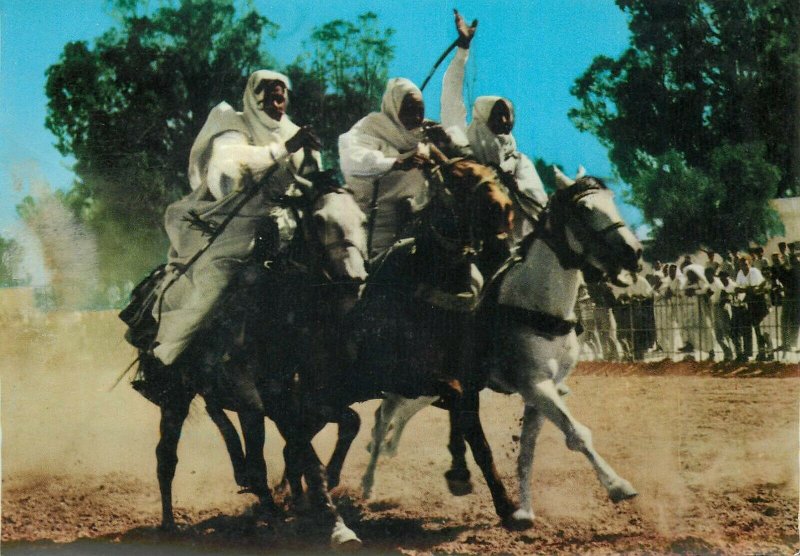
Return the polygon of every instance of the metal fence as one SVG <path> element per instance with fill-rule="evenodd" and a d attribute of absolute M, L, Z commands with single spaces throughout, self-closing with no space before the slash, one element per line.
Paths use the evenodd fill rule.
<path fill-rule="evenodd" d="M 588 297 L 580 300 L 577 309 L 579 318 L 585 330 L 581 337 L 582 347 L 581 360 L 652 361 L 666 358 L 717 361 L 771 361 L 798 362 L 798 326 L 800 322 L 800 299 L 780 298 L 772 303 L 766 299 L 749 303 L 712 303 L 707 296 L 633 300 L 629 302 L 618 302 L 610 307 L 598 306 Z"/>

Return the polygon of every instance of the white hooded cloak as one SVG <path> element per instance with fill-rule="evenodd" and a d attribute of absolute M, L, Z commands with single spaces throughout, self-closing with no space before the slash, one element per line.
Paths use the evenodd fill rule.
<path fill-rule="evenodd" d="M 408 130 L 399 122 L 398 113 L 405 96 L 410 93 L 422 93 L 409 79 L 393 78 L 388 81 L 381 103 L 381 111 L 371 113 L 359 120 L 349 131 L 339 137 L 339 151 L 341 168 L 346 183 L 353 191 L 361 209 L 373 220 L 371 255 L 379 253 L 392 245 L 402 235 L 411 210 L 423 206 L 427 201 L 427 185 L 421 170 L 391 171 L 396 161 L 411 155 L 421 147 L 420 142 L 423 138 L 422 128 Z M 372 204 L 376 181 L 377 185 L 376 208 L 373 215 Z"/>

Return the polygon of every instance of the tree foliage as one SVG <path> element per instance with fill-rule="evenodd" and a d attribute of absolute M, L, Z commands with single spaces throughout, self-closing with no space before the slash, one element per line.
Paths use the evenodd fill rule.
<path fill-rule="evenodd" d="M 152 11 L 144 0 L 114 0 L 110 5 L 119 24 L 101 35 L 91 45 L 83 41 L 67 43 L 58 62 L 47 70 L 46 92 L 49 100 L 46 125 L 55 135 L 60 153 L 75 157 L 76 181 L 66 197 L 67 204 L 97 233 L 105 282 L 120 282 L 141 276 L 163 259 L 166 248 L 161 222 L 165 206 L 189 191 L 187 170 L 189 149 L 212 107 L 224 100 L 239 110 L 247 75 L 259 68 L 279 68 L 265 49 L 265 39 L 276 36 L 278 26 L 257 12 L 249 3 L 238 4 L 235 0 L 174 0 L 161 3 Z M 327 166 L 336 165 L 337 136 L 347 130 L 356 120 L 378 106 L 393 51 L 390 41 L 392 30 L 379 28 L 376 14 L 365 13 L 354 22 L 335 20 L 314 30 L 305 47 L 309 50 L 285 70 L 294 82 L 288 111 L 297 123 L 315 125 L 324 142 Z"/>
<path fill-rule="evenodd" d="M 545 190 L 549 195 L 556 191 L 557 187 L 555 179 L 555 174 L 553 168 L 554 164 L 546 162 L 543 158 L 537 157 L 534 161 L 534 165 L 539 176 L 542 181 Z M 564 169 L 563 165 L 559 164 L 555 164 L 562 172 Z"/>
<path fill-rule="evenodd" d="M 295 122 L 314 125 L 323 143 L 323 158 L 328 167 L 338 168 L 338 136 L 346 131 L 359 119 L 372 111 L 378 110 L 388 75 L 388 66 L 395 54 L 391 41 L 394 31 L 390 28 L 380 28 L 376 14 L 367 12 L 358 16 L 356 21 L 335 20 L 313 29 L 310 38 L 305 44 L 306 52 L 287 68 L 289 76 L 293 81 L 294 89 L 290 106 Z"/>
<path fill-rule="evenodd" d="M 264 39 L 274 33 L 277 27 L 255 11 L 240 13 L 232 0 L 187 0 L 167 4 L 149 13 L 142 8 L 143 3 L 125 0 L 114 3 L 120 25 L 105 32 L 91 46 L 83 41 L 67 43 L 58 62 L 47 70 L 46 94 L 49 98 L 46 125 L 55 135 L 60 153 L 74 156 L 76 180 L 66 199 L 75 212 L 97 232 L 107 281 L 140 275 L 162 259 L 165 250 L 161 221 L 165 206 L 188 191 L 187 166 L 189 148 L 212 107 L 224 100 L 238 107 L 247 76 L 256 69 L 272 65 L 263 48 Z"/>
<path fill-rule="evenodd" d="M 800 193 L 800 99 L 797 92 L 800 75 L 800 4 L 793 0 L 616 0 L 619 7 L 628 15 L 632 46 L 615 59 L 599 55 L 571 89 L 581 104 L 568 114 L 579 129 L 593 133 L 609 148 L 611 160 L 620 176 L 634 187 L 632 201 L 643 209 L 647 222 L 654 226 L 656 245 L 688 249 L 723 241 L 722 247 L 741 248 L 749 241 L 761 241 L 776 230 L 776 220 L 767 205 L 769 198 Z M 676 204 L 659 205 L 680 191 L 688 210 L 702 212 L 686 231 L 670 239 L 665 234 L 678 232 L 665 226 Z M 730 173 L 719 170 L 731 153 L 743 154 L 740 171 Z M 715 236 L 728 226 L 722 220 L 738 222 L 753 221 L 730 236 Z M 690 193 L 688 186 L 677 183 L 678 174 L 703 191 Z M 738 178 L 744 176 L 768 181 L 745 182 Z M 673 193 L 656 191 L 669 187 L 679 188 Z M 678 168 L 667 173 L 653 168 Z M 729 199 L 748 199 L 740 203 L 729 203 Z M 752 198 L 751 191 L 758 189 L 758 199 Z"/>

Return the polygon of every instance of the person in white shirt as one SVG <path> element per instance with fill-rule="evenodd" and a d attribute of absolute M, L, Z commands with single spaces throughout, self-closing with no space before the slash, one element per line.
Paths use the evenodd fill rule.
<path fill-rule="evenodd" d="M 768 313 L 768 309 L 765 296 L 765 290 L 766 282 L 760 270 L 751 265 L 751 260 L 749 256 L 742 256 L 739 260 L 739 271 L 736 278 L 736 287 L 737 297 L 740 303 L 744 302 L 744 310 L 740 310 L 739 334 L 735 337 L 738 356 L 738 360 L 744 361 L 752 355 L 752 347 L 753 334 L 755 334 L 758 347 L 757 361 L 763 361 L 767 360 L 767 344 L 766 339 L 761 329 L 761 323 Z"/>
<path fill-rule="evenodd" d="M 596 336 L 596 343 L 600 348 L 602 358 L 607 361 L 619 361 L 623 355 L 623 349 L 618 339 L 617 328 L 617 323 L 612 310 L 616 303 L 611 284 L 605 281 L 587 283 L 587 291 L 593 303 L 594 309 L 594 317 Z"/>
<path fill-rule="evenodd" d="M 730 307 L 730 301 L 735 293 L 735 285 L 726 272 L 722 271 L 715 277 L 713 268 L 707 267 L 705 271 L 710 293 L 709 301 L 715 338 L 717 343 L 722 349 L 724 362 L 733 360 L 734 346 L 732 335 L 732 329 Z"/>
<path fill-rule="evenodd" d="M 668 318 L 667 304 L 663 298 L 664 293 L 667 289 L 670 280 L 666 272 L 668 265 L 662 265 L 660 261 L 655 261 L 653 268 L 653 313 L 655 334 L 656 350 L 666 353 L 670 351 L 674 342 L 670 337 L 672 333 L 671 327 L 667 326 Z"/>
<path fill-rule="evenodd" d="M 682 268 L 685 279 L 683 291 L 684 297 L 683 302 L 687 339 L 687 344 L 700 351 L 701 355 L 703 351 L 709 352 L 709 359 L 714 360 L 714 340 L 712 334 L 711 312 L 708 301 L 709 284 L 705 275 L 705 267 L 697 263 L 691 263 Z"/>
<path fill-rule="evenodd" d="M 205 222 L 218 222 L 231 213 L 242 190 L 259 185 L 256 193 L 238 212 L 208 250 L 190 268 L 163 292 L 163 302 L 157 303 L 155 316 L 160 323 L 152 355 L 166 365 L 173 363 L 186 347 L 216 305 L 225 287 L 253 250 L 255 237 L 260 234 L 269 236 L 269 256 L 275 255 L 292 240 L 297 225 L 292 212 L 277 205 L 273 199 L 291 188 L 296 175 L 319 169 L 319 141 L 309 127 L 299 128 L 285 115 L 291 83 L 285 75 L 270 70 L 259 70 L 250 75 L 243 96 L 243 112 L 237 112 L 225 101 L 213 108 L 192 147 L 189 158 L 188 176 L 193 192 L 167 208 L 164 223 L 171 242 L 169 263 L 186 264 L 206 243 L 208 237 L 187 223 L 187 214 L 200 214 Z"/>
<path fill-rule="evenodd" d="M 423 141 L 424 102 L 421 90 L 406 78 L 393 78 L 388 81 L 382 100 L 381 111 L 371 113 L 360 120 L 347 132 L 339 137 L 340 166 L 346 183 L 353 191 L 360 207 L 368 217 L 368 231 L 371 258 L 387 249 L 404 234 L 414 212 L 423 207 L 428 201 L 427 183 L 422 169 L 428 159 L 428 153 Z"/>
<path fill-rule="evenodd" d="M 666 306 L 666 323 L 665 332 L 667 339 L 668 349 L 665 345 L 665 349 L 672 357 L 677 351 L 676 346 L 679 345 L 683 346 L 683 324 L 684 320 L 682 311 L 683 291 L 685 283 L 685 279 L 681 271 L 675 263 L 668 265 L 667 276 L 663 290 L 663 299 Z"/>
<path fill-rule="evenodd" d="M 501 171 L 504 182 L 509 186 L 516 215 L 527 214 L 532 218 L 517 218 L 510 238 L 513 243 L 517 243 L 532 230 L 532 222 L 547 203 L 548 198 L 541 180 L 531 160 L 517 149 L 515 139 L 512 133 L 515 121 L 514 107 L 510 100 L 497 96 L 479 96 L 473 104 L 472 121 L 467 125 L 467 111 L 463 98 L 463 87 L 465 68 L 469 53 L 469 46 L 477 27 L 468 27 L 461 15 L 454 9 L 456 27 L 459 37 L 458 48 L 444 75 L 441 96 L 441 116 L 442 126 L 457 142 L 466 140 L 476 160 L 483 164 L 492 165 Z"/>
<path fill-rule="evenodd" d="M 618 320 L 620 342 L 629 350 L 634 360 L 643 360 L 645 353 L 649 347 L 648 339 L 652 337 L 651 332 L 648 328 L 646 313 L 648 306 L 644 303 L 652 297 L 653 290 L 651 285 L 637 274 L 633 274 L 631 283 L 625 288 L 612 287 L 618 301 Z"/>

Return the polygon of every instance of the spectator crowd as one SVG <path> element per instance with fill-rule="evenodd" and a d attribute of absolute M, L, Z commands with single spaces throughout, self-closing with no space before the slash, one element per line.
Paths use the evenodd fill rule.
<path fill-rule="evenodd" d="M 624 288 L 605 282 L 587 284 L 579 306 L 579 316 L 585 331 L 582 337 L 585 358 L 632 361 L 653 358 L 675 358 L 746 362 L 753 359 L 757 361 L 785 360 L 798 351 L 798 334 L 800 327 L 800 240 L 791 243 L 781 242 L 777 251 L 766 258 L 763 247 L 753 247 L 746 253 L 729 252 L 724 257 L 708 249 L 695 256 L 686 255 L 674 263 L 654 262 L 650 271 L 633 276 L 632 283 Z"/>

